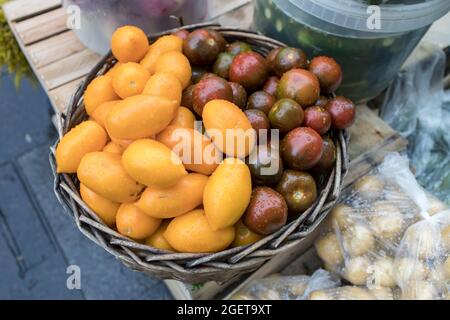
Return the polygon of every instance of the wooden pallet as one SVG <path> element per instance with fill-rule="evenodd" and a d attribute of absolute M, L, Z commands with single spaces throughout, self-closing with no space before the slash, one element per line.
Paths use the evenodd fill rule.
<path fill-rule="evenodd" d="M 87 73 L 94 67 L 101 57 L 96 53 L 88 49 L 79 41 L 74 32 L 67 27 L 67 16 L 60 0 L 17 0 L 6 3 L 3 7 L 8 23 L 37 78 L 48 95 L 56 113 L 63 113 L 70 98 Z M 222 24 L 248 28 L 252 20 L 252 8 L 249 0 L 209 0 L 209 15 L 212 21 L 216 21 Z"/>

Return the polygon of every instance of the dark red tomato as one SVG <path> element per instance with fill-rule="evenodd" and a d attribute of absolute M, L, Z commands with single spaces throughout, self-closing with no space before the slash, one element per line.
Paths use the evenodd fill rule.
<path fill-rule="evenodd" d="M 282 134 L 286 133 L 297 127 L 301 126 L 304 120 L 304 112 L 300 105 L 291 99 L 279 99 L 273 106 L 270 110 L 268 115 L 271 126 L 274 129 L 279 129 Z"/>
<path fill-rule="evenodd" d="M 342 71 L 340 65 L 332 58 L 325 56 L 319 56 L 312 59 L 309 66 L 309 70 L 316 75 L 319 80 L 321 88 L 324 93 L 331 93 L 337 89 L 340 85 L 342 81 Z"/>
<path fill-rule="evenodd" d="M 240 54 L 240 53 L 252 51 L 252 47 L 247 43 L 240 41 L 236 41 L 232 43 L 231 43 L 226 50 L 228 50 L 226 51 L 234 56 L 236 56 Z"/>
<path fill-rule="evenodd" d="M 246 157 L 246 162 L 249 168 L 252 177 L 252 181 L 253 185 L 260 186 L 272 186 L 276 185 L 281 178 L 283 171 L 283 163 L 277 148 L 269 143 L 263 144 L 260 139 L 259 143 L 256 150 L 255 149 L 247 159 Z"/>
<path fill-rule="evenodd" d="M 331 126 L 331 116 L 328 111 L 324 108 L 319 106 L 311 106 L 306 109 L 304 113 L 305 115 L 303 125 L 307 127 L 311 128 L 321 135 L 327 133 Z"/>
<path fill-rule="evenodd" d="M 211 35 L 217 42 L 219 46 L 219 52 L 221 52 L 225 50 L 227 45 L 227 41 L 224 38 L 221 33 L 215 30 L 208 30 Z"/>
<path fill-rule="evenodd" d="M 275 97 L 271 95 L 264 91 L 256 91 L 248 98 L 247 105 L 246 109 L 257 109 L 262 111 L 267 115 L 272 107 L 276 101 Z"/>
<path fill-rule="evenodd" d="M 193 112 L 193 103 L 192 99 L 193 95 L 193 91 L 195 87 L 195 85 L 191 85 L 183 91 L 181 105 L 192 110 Z"/>
<path fill-rule="evenodd" d="M 259 130 L 264 129 L 269 130 L 270 128 L 269 120 L 267 116 L 263 111 L 255 109 L 249 109 L 244 111 L 245 114 L 252 126 L 259 135 Z"/>
<path fill-rule="evenodd" d="M 199 82 L 205 75 L 210 74 L 209 70 L 202 67 L 194 66 L 192 66 L 192 73 L 191 80 L 193 84 L 195 84 Z"/>
<path fill-rule="evenodd" d="M 304 108 L 308 106 L 312 105 L 316 102 L 319 97 L 320 91 L 320 86 L 319 82 L 317 78 L 314 74 L 307 70 L 301 69 L 292 69 L 284 74 L 280 80 L 277 90 L 277 96 L 279 99 L 283 98 L 287 98 L 295 100 L 298 103 Z"/>
<path fill-rule="evenodd" d="M 281 150 L 282 158 L 289 167 L 296 170 L 307 170 L 313 168 L 319 161 L 323 152 L 323 141 L 320 135 L 313 129 L 306 127 L 300 127 L 289 132 L 283 139 L 281 143 Z"/>
<path fill-rule="evenodd" d="M 215 61 L 217 57 L 220 52 L 220 46 L 215 38 L 208 30 L 204 29 L 198 29 L 191 32 L 188 37 L 184 42 L 183 47 L 183 51 L 186 56 L 192 64 L 200 66 L 206 66 L 211 64 Z"/>
<path fill-rule="evenodd" d="M 247 93 L 244 87 L 237 83 L 233 82 L 229 82 L 230 87 L 232 88 L 233 96 L 233 100 L 234 104 L 238 106 L 239 108 L 243 109 L 246 107 L 247 101 Z"/>
<path fill-rule="evenodd" d="M 332 127 L 336 129 L 344 129 L 350 127 L 354 123 L 356 110 L 354 103 L 350 100 L 342 96 L 337 96 L 339 97 L 334 98 L 329 101 L 325 107 L 331 116 L 332 122 Z"/>
<path fill-rule="evenodd" d="M 319 161 L 316 165 L 316 168 L 322 169 L 326 171 L 332 168 L 334 165 L 336 161 L 336 147 L 333 141 L 330 137 L 326 136 L 328 137 L 323 137 L 323 152 L 321 157 Z"/>
<path fill-rule="evenodd" d="M 275 59 L 272 66 L 273 70 L 278 76 L 282 76 L 286 72 L 293 69 L 298 68 L 307 68 L 307 58 L 305 53 L 301 49 L 288 47 L 289 48 L 284 48 L 280 50 Z"/>
<path fill-rule="evenodd" d="M 276 49 L 272 49 L 268 54 L 266 58 L 267 65 L 269 69 L 269 71 L 274 72 L 274 67 L 275 61 L 278 55 L 278 53 L 283 49 L 281 48 L 274 48 Z"/>
<path fill-rule="evenodd" d="M 268 235 L 278 230 L 287 223 L 288 208 L 285 200 L 281 194 L 270 188 L 266 187 L 258 187 L 253 190 L 250 202 L 248 207 L 242 218 L 243 223 L 252 231 L 262 235 Z"/>
<path fill-rule="evenodd" d="M 245 52 L 236 56 L 231 65 L 229 75 L 230 81 L 239 83 L 247 90 L 255 90 L 266 81 L 268 71 L 265 59 L 259 54 L 255 52 Z"/>
<path fill-rule="evenodd" d="M 225 80 L 217 76 L 212 76 L 210 77 L 204 78 L 198 83 L 195 86 L 192 97 L 193 108 L 196 113 L 200 116 L 202 116 L 203 109 L 207 102 L 217 99 L 221 99 L 233 102 L 233 93 L 229 83 Z"/>
<path fill-rule="evenodd" d="M 292 170 L 285 170 L 277 186 L 276 190 L 283 196 L 287 203 L 290 215 L 296 215 L 301 213 L 308 209 L 317 199 L 317 186 L 315 180 L 309 173 Z"/>
<path fill-rule="evenodd" d="M 199 80 L 199 81 L 202 80 L 212 77 L 220 77 L 214 73 L 210 72 L 206 72 L 202 74 Z"/>
<path fill-rule="evenodd" d="M 217 59 L 213 67 L 213 72 L 217 75 L 225 79 L 228 79 L 229 75 L 229 70 L 234 57 L 231 53 L 223 52 L 219 54 Z"/>
<path fill-rule="evenodd" d="M 279 78 L 275 76 L 272 76 L 268 78 L 263 87 L 263 91 L 264 91 L 273 96 L 276 96 L 278 84 L 279 82 Z"/>

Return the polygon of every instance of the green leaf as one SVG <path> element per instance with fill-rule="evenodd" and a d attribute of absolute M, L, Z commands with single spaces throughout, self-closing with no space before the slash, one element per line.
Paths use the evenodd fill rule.
<path fill-rule="evenodd" d="M 17 89 L 19 89 L 21 79 L 25 77 L 30 79 L 33 83 L 37 81 L 25 57 L 16 41 L 12 32 L 11 31 L 4 15 L 3 9 L 0 8 L 0 67 L 6 67 L 10 75 L 14 77 L 14 83 Z M 11 0 L 0 0 L 0 6 L 9 1 Z"/>
<path fill-rule="evenodd" d="M 192 284 L 192 291 L 197 291 L 201 289 L 204 285 L 204 283 L 195 283 L 197 284 Z"/>

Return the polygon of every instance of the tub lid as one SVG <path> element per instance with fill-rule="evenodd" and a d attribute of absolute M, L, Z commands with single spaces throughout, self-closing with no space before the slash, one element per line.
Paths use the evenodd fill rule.
<path fill-rule="evenodd" d="M 391 33 L 406 32 L 419 29 L 429 25 L 450 11 L 450 0 L 339 0 L 287 0 L 293 5 L 299 9 L 319 19 L 335 25 L 341 27 L 363 32 L 386 33 Z M 379 5 L 370 5 L 375 2 Z"/>

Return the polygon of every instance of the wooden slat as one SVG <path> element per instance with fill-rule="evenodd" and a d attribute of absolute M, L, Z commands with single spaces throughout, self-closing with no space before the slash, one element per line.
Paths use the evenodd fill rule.
<path fill-rule="evenodd" d="M 47 65 L 51 63 L 62 59 L 84 50 L 85 46 L 79 41 L 74 32 L 69 30 L 62 33 L 44 40 L 35 43 L 27 47 L 28 52 L 32 61 L 37 68 L 40 68 Z"/>
<path fill-rule="evenodd" d="M 11 30 L 15 37 L 20 48 L 24 54 L 29 63 L 30 66 L 32 70 L 37 77 L 38 80 L 42 87 L 46 92 L 48 95 L 48 90 L 45 83 L 44 82 L 40 76 L 36 67 L 32 62 L 32 60 L 28 53 L 27 49 L 15 28 L 16 23 L 8 19 L 7 20 L 8 24 Z M 58 111 L 57 110 L 54 104 L 52 102 L 52 104 L 54 111 Z M 51 98 L 50 101 L 52 101 Z"/>
<path fill-rule="evenodd" d="M 14 21 L 38 14 L 61 6 L 61 0 L 16 0 L 5 3 L 3 6 L 4 13 L 8 20 Z"/>
<path fill-rule="evenodd" d="M 378 117 L 365 105 L 357 105 L 357 117 L 355 122 L 350 129 L 350 142 L 352 147 L 350 148 L 349 153 L 350 159 L 354 159 L 376 146 L 379 146 L 382 141 L 397 133 Z"/>
<path fill-rule="evenodd" d="M 14 26 L 22 42 L 26 45 L 28 45 L 32 43 L 62 32 L 67 29 L 67 17 L 65 12 L 63 8 L 59 8 L 17 23 Z"/>
<path fill-rule="evenodd" d="M 382 144 L 368 151 L 363 155 L 359 157 L 351 162 L 351 169 L 347 175 L 344 180 L 343 189 L 349 186 L 357 180 L 372 170 L 374 166 L 382 162 L 387 153 L 392 152 L 397 152 L 406 150 L 408 142 L 404 138 L 399 135 L 393 135 L 390 139 L 384 140 Z"/>
<path fill-rule="evenodd" d="M 357 105 L 357 116 L 354 124 L 349 130 L 350 134 L 349 153 L 349 157 L 351 160 L 351 169 L 344 180 L 344 188 L 351 184 L 362 176 L 366 174 L 377 164 L 381 162 L 386 154 L 393 151 L 404 150 L 407 145 L 407 141 L 402 137 L 387 124 L 383 121 L 370 109 L 365 105 Z"/>
<path fill-rule="evenodd" d="M 37 73 L 43 81 L 48 91 L 86 75 L 102 57 L 88 49 L 84 50 L 39 69 Z"/>
<path fill-rule="evenodd" d="M 65 113 L 68 103 L 70 99 L 75 92 L 81 82 L 85 77 L 81 77 L 54 89 L 49 91 L 49 96 L 53 104 L 57 109 L 61 113 Z"/>

